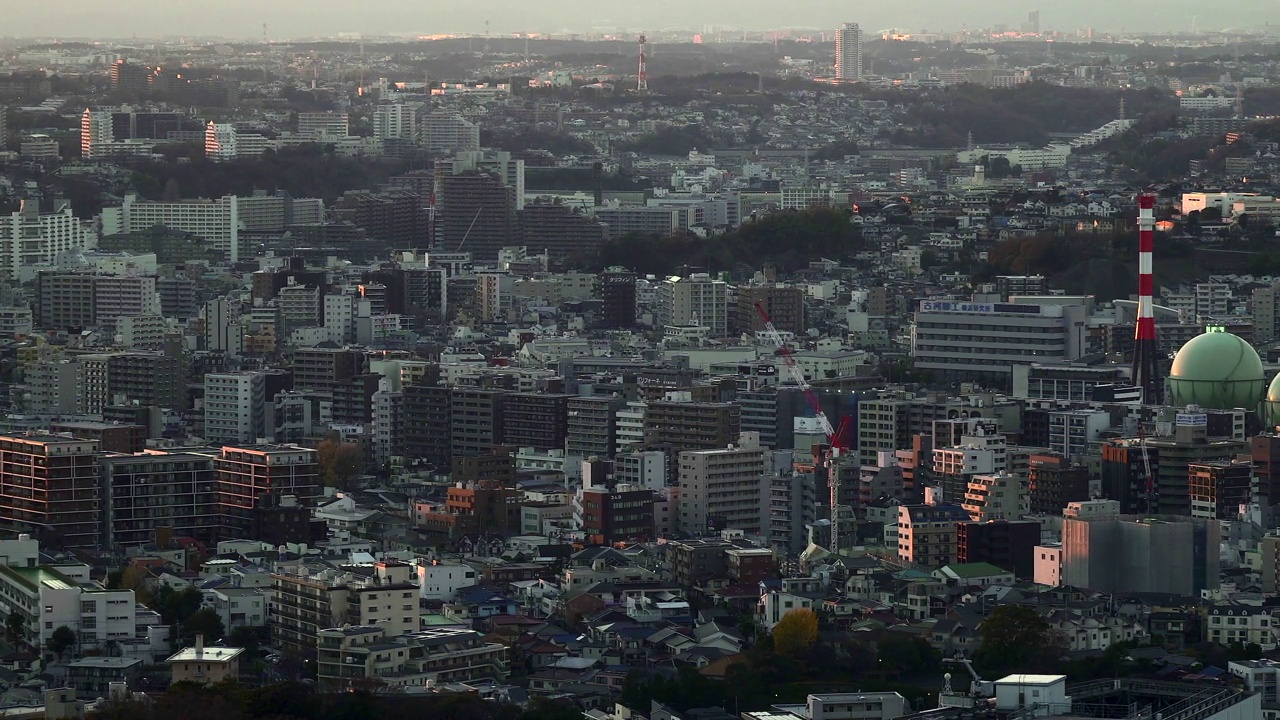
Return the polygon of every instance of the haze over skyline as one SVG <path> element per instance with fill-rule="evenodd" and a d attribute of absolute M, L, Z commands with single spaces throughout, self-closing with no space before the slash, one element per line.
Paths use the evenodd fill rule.
<path fill-rule="evenodd" d="M 358 33 L 372 35 L 483 33 L 486 19 L 494 36 L 525 32 L 554 33 L 643 28 L 651 30 L 698 29 L 703 27 L 765 29 L 790 27 L 832 29 L 844 22 L 858 22 L 872 32 L 891 27 L 907 32 L 956 30 L 1004 24 L 1015 30 L 1030 11 L 1041 10 L 1041 28 L 1068 31 L 1089 25 L 1100 30 L 1148 30 L 1155 32 L 1190 30 L 1195 14 L 1201 30 L 1241 29 L 1260 32 L 1268 22 L 1280 22 L 1280 0 L 1241 0 L 1228 18 L 1190 0 L 1130 0 L 1126 3 L 1086 0 L 1065 4 L 1031 0 L 908 0 L 892 4 L 845 5 L 828 0 L 705 0 L 697 4 L 655 0 L 645 5 L 623 0 L 536 0 L 532 2 L 512 0 L 368 0 L 354 5 L 346 0 L 220 0 L 216 5 L 198 0 L 140 0 L 126 4 L 104 5 L 93 0 L 59 0 L 6 8 L 3 36 L 112 37 L 189 35 L 260 39 L 264 22 L 270 39 Z"/>

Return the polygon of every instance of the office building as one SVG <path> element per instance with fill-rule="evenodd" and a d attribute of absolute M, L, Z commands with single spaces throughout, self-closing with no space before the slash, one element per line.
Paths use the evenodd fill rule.
<path fill-rule="evenodd" d="M 579 525 L 585 534 L 587 543 L 595 545 L 611 545 L 618 542 L 629 541 L 642 542 L 655 537 L 654 514 L 655 493 L 651 489 L 619 486 L 614 488 L 604 487 L 584 488 L 581 493 L 581 516 Z"/>
<path fill-rule="evenodd" d="M 433 467 L 447 469 L 450 463 L 451 441 L 451 394 L 449 388 L 423 381 L 404 386 L 403 430 L 404 453 L 407 457 L 419 459 Z"/>
<path fill-rule="evenodd" d="M 629 329 L 635 326 L 637 305 L 636 275 L 624 268 L 608 268 L 601 276 L 600 280 L 603 305 L 602 318 L 604 326 L 611 329 Z"/>
<path fill-rule="evenodd" d="M 11 281 L 24 281 L 30 278 L 37 266 L 52 266 L 61 252 L 93 249 L 97 244 L 98 236 L 92 225 L 75 217 L 69 205 L 64 202 L 52 213 L 40 213 L 37 201 L 23 200 L 16 211 L 0 218 L 0 276 Z"/>
<path fill-rule="evenodd" d="M 106 454 L 98 460 L 101 481 L 102 547 L 143 546 L 155 543 L 157 530 L 166 529 L 181 537 L 192 537 L 212 548 L 220 538 L 219 506 L 212 456 L 192 453 L 172 453 L 153 451 L 139 454 Z"/>
<path fill-rule="evenodd" d="M 467 120 L 455 113 L 443 112 L 432 112 L 423 116 L 421 124 L 421 139 L 424 149 L 432 153 L 453 153 L 480 150 L 480 133 L 478 125 Z"/>
<path fill-rule="evenodd" d="M 678 460 L 679 507 L 678 526 L 685 532 L 697 535 L 714 533 L 724 529 L 741 530 L 748 533 L 760 533 L 764 527 L 762 520 L 766 513 L 764 502 L 769 496 L 770 479 L 766 472 L 765 451 L 759 444 L 757 435 L 744 434 L 738 444 L 723 449 L 681 452 Z"/>
<path fill-rule="evenodd" d="M 222 526 L 222 539 L 248 537 L 253 521 L 254 511 L 267 495 L 281 496 L 293 496 L 305 502 L 319 496 L 320 484 L 315 450 L 287 445 L 225 445 L 214 459 L 215 475 Z"/>
<path fill-rule="evenodd" d="M 911 352 L 917 368 L 931 370 L 939 381 L 961 382 L 970 381 L 984 382 L 999 388 L 1011 387 L 1015 365 L 1075 360 L 1085 354 L 1087 304 L 1045 304 L 973 303 L 946 301 L 922 301 L 915 318 Z"/>
<path fill-rule="evenodd" d="M 129 316 L 154 315 L 160 314 L 160 301 L 155 276 L 124 276 L 101 273 L 72 271 L 41 271 L 36 275 L 37 321 L 42 327 L 54 327 L 64 329 L 90 329 L 100 327 L 114 328 L 117 318 Z"/>
<path fill-rule="evenodd" d="M 671 277 L 658 284 L 657 324 L 661 326 L 683 326 L 706 327 L 711 337 L 726 337 L 729 332 L 729 287 L 724 281 L 713 279 L 710 275 L 698 273 L 685 277 Z"/>
<path fill-rule="evenodd" d="M 256 443 L 266 436 L 267 429 L 266 374 L 252 371 L 227 373 L 209 373 L 204 376 L 204 438 L 207 442 L 217 444 Z"/>
<path fill-rule="evenodd" d="M 368 369 L 368 359 L 364 351 L 357 349 L 313 347 L 315 348 L 297 348 L 293 354 L 294 387 L 298 390 L 332 391 L 335 386 L 344 382 L 357 375 L 366 373 Z"/>
<path fill-rule="evenodd" d="M 1220 531 L 1218 522 L 1206 519 L 1164 515 L 1114 515 L 1077 518 L 1067 517 L 1063 519 L 1063 553 L 1062 582 L 1066 585 L 1106 593 L 1168 593 L 1176 595 L 1198 597 L 1202 590 L 1213 590 L 1219 586 L 1219 561 Z"/>
<path fill-rule="evenodd" d="M 838 81 L 854 82 L 862 80 L 863 71 L 862 40 L 860 28 L 857 23 L 846 23 L 836 31 L 835 76 Z"/>
<path fill-rule="evenodd" d="M 102 513 L 96 462 L 98 442 L 45 434 L 44 435 L 0 436 L 0 524 L 12 531 L 34 534 L 48 547 L 75 548 L 92 548 L 99 545 Z"/>

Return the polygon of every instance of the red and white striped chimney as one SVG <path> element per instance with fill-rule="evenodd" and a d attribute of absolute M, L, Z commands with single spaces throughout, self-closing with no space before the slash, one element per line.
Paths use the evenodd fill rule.
<path fill-rule="evenodd" d="M 1163 402 L 1163 380 L 1159 374 L 1158 347 L 1154 315 L 1153 286 L 1154 206 L 1155 195 L 1143 194 L 1138 196 L 1139 264 L 1139 287 L 1132 374 L 1134 384 L 1143 389 L 1143 404 L 1159 404 Z"/>

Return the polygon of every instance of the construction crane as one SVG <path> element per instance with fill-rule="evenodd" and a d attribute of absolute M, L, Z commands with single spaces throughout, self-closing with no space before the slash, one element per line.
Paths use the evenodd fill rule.
<path fill-rule="evenodd" d="M 830 446 L 832 458 L 838 456 L 849 447 L 846 442 L 851 419 L 847 416 L 841 419 L 839 429 L 833 427 L 822 408 L 817 395 L 805 377 L 803 371 L 798 365 L 790 348 L 774 325 L 770 316 L 761 303 L 757 302 L 754 306 L 757 313 L 765 325 L 764 333 L 776 347 L 784 359 L 784 369 L 791 379 L 801 390 L 814 415 L 820 429 L 827 438 Z"/>
<path fill-rule="evenodd" d="M 1155 477 L 1152 471 L 1147 444 L 1146 434 L 1139 421 L 1139 441 L 1144 469 L 1145 485 L 1146 512 L 1153 512 L 1155 489 Z"/>

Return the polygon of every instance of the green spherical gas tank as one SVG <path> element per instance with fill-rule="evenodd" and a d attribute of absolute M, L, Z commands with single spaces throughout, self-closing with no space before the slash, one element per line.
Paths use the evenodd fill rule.
<path fill-rule="evenodd" d="M 1255 408 L 1262 398 L 1265 385 L 1265 376 L 1259 355 L 1245 340 L 1233 334 L 1224 332 L 1207 332 L 1188 341 L 1175 356 L 1169 378 L 1169 399 L 1172 405 L 1181 406 L 1193 404 L 1209 409 Z"/>

